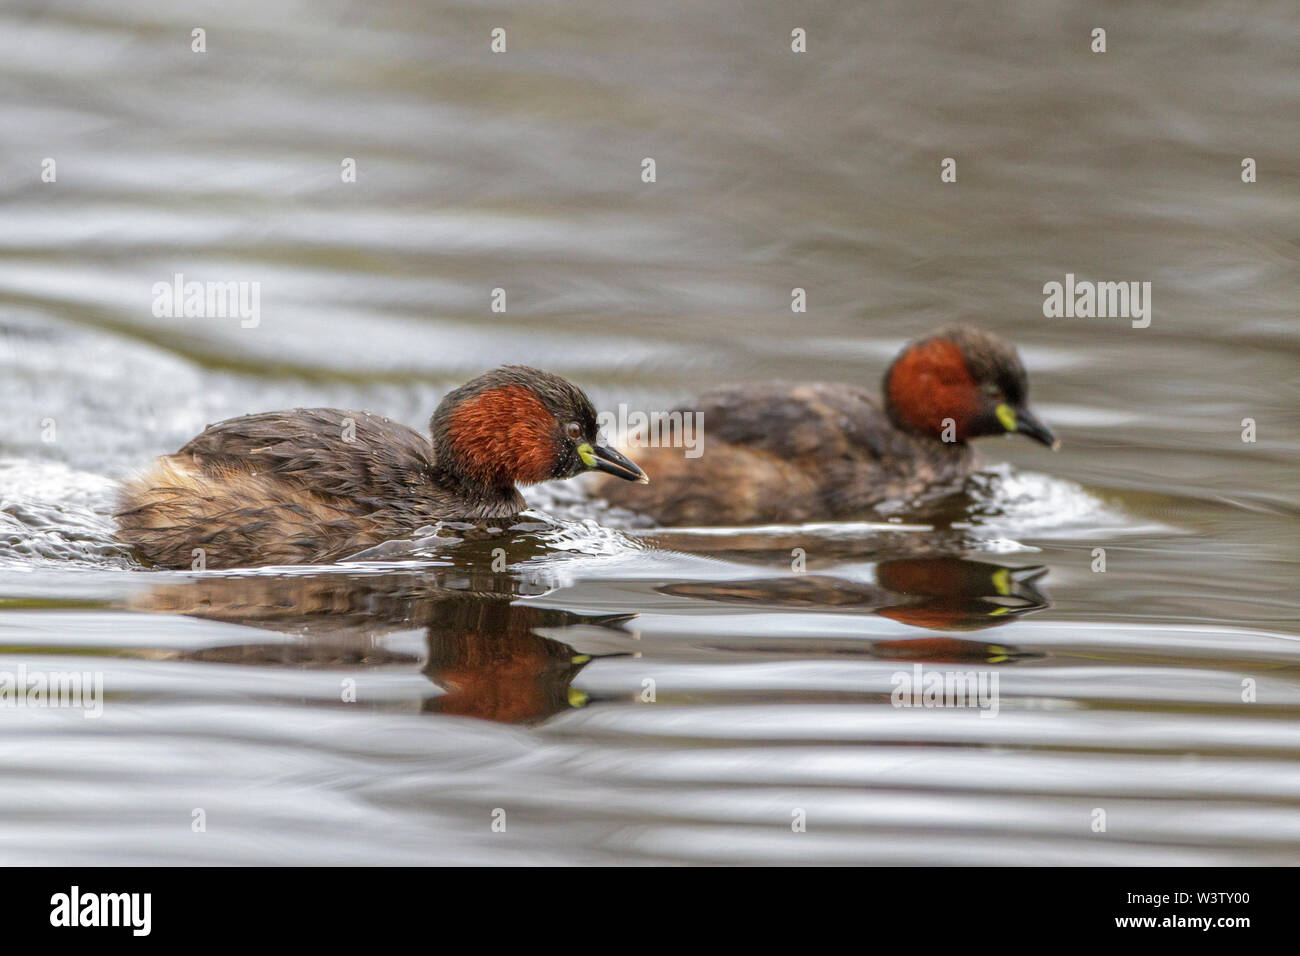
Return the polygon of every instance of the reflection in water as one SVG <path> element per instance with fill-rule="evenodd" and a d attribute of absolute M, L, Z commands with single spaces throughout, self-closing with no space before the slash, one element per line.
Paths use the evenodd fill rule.
<path fill-rule="evenodd" d="M 20 862 L 113 864 L 720 863 L 1188 865 L 1295 862 L 1300 854 L 1300 635 L 1294 260 L 1297 240 L 1294 1 L 1260 0 L 1244 18 L 1219 3 L 1164 4 L 1157 31 L 1144 4 L 1107 4 L 1105 23 L 1124 53 L 1095 57 L 1081 14 L 1031 0 L 1008 0 L 993 19 L 974 4 L 801 4 L 808 35 L 852 38 L 791 57 L 788 4 L 745 4 L 743 17 L 690 1 L 553 4 L 510 57 L 485 60 L 481 21 L 460 4 L 313 3 L 310 23 L 291 5 L 205 4 L 201 23 L 221 46 L 196 69 L 184 3 L 8 3 L 0 13 L 0 110 L 5 122 L 0 325 L 0 667 L 103 669 L 110 702 L 99 722 L 64 711 L 3 711 L 0 856 Z M 111 482 L 218 421 L 252 411 L 310 405 L 369 409 L 420 429 L 445 390 L 494 365 L 519 361 L 573 377 L 604 410 L 664 410 L 718 382 L 843 381 L 871 391 L 906 338 L 960 318 L 1017 341 L 1034 378 L 1034 398 L 1068 443 L 1052 458 L 1010 440 L 980 447 L 987 468 L 960 492 L 861 523 L 703 534 L 617 527 L 569 486 L 531 488 L 529 503 L 572 527 L 504 536 L 511 576 L 545 575 L 543 585 L 408 567 L 238 578 L 137 573 L 111 537 Z M 1003 698 L 999 718 L 889 707 L 890 676 L 917 657 L 998 668 Z M 955 580 L 952 595 L 924 593 L 889 561 L 941 555 L 1049 566 L 1057 608 L 1001 614 L 997 582 L 919 574 L 920 583 Z M 1154 280 L 1158 306 L 1146 332 L 1111 321 L 1042 321 L 1041 287 L 1069 271 L 1092 280 Z M 266 294 L 260 326 L 153 315 L 150 287 L 179 273 L 197 281 L 257 280 Z M 807 551 L 807 590 L 837 604 L 655 593 L 661 584 L 790 577 L 791 549 Z M 371 558 L 490 564 L 483 545 L 414 540 Z M 548 627 L 539 603 L 590 613 L 641 611 L 634 628 Z M 431 697 L 443 708 L 544 722 L 529 728 L 418 713 Z M 122 613 L 121 601 L 148 587 L 158 605 L 216 620 Z M 374 708 L 338 704 L 338 683 L 354 673 L 372 680 Z M 595 660 L 566 685 L 564 646 L 642 656 Z M 1260 182 L 1242 184 L 1235 152 L 1259 150 Z M 940 183 L 937 163 L 954 142 L 962 185 Z M 221 822 L 200 839 L 184 823 L 196 805 Z M 641 183 L 636 162 L 657 155 L 663 189 Z M 791 841 L 788 806 L 806 807 L 813 826 Z M 593 702 L 543 720 L 577 685 Z M 512 806 L 509 835 L 483 825 L 496 806 Z M 509 311 L 489 314 L 486 290 L 509 286 Z M 1006 640 L 1045 657 L 1005 666 Z M 1259 421 L 1259 443 L 1243 444 L 1235 429 L 1245 416 Z M 1092 807 L 1113 809 L 1104 839 L 1089 828 Z M 646 677 L 657 679 L 658 704 L 631 703 Z M 41 157 L 58 157 L 57 186 L 35 175 Z M 358 183 L 339 182 L 339 158 L 358 158 Z M 1110 573 L 1090 573 L 1089 552 L 1108 549 Z M 793 287 L 808 290 L 808 313 L 788 312 Z"/>
<path fill-rule="evenodd" d="M 1042 658 L 1042 654 L 1023 650 L 1012 646 L 953 638 L 938 637 L 876 642 L 872 646 L 872 656 L 883 660 L 901 660 L 931 663 L 980 663 L 990 665 L 1013 663 L 1034 658 Z"/>
<path fill-rule="evenodd" d="M 389 648 L 380 640 L 386 633 L 424 628 L 427 651 L 420 671 L 445 693 L 423 699 L 422 711 L 522 724 L 537 723 L 588 700 L 571 682 L 592 658 L 561 641 L 540 635 L 539 630 L 591 625 L 613 630 L 635 615 L 585 615 L 519 601 L 525 586 L 511 575 L 460 568 L 429 568 L 418 572 L 363 574 L 208 576 L 159 586 L 137 603 L 137 608 L 244 625 L 294 636 L 296 641 L 259 641 L 203 648 L 178 655 L 190 661 L 319 669 L 416 665 L 421 660 L 414 654 Z M 717 582 L 683 582 L 661 586 L 662 593 L 708 601 L 806 609 L 860 609 L 925 629 L 973 630 L 1001 625 L 1022 613 L 1048 606 L 1046 598 L 1032 585 L 1045 568 L 1011 568 L 954 556 L 881 561 L 874 585 L 823 574 Z M 867 656 L 892 660 L 1009 663 L 1031 656 L 1013 647 L 953 638 L 919 638 L 862 644 Z"/>
<path fill-rule="evenodd" d="M 179 656 L 195 661 L 314 668 L 418 664 L 418 657 L 384 647 L 377 639 L 389 632 L 425 628 L 427 651 L 421 672 L 446 693 L 423 701 L 425 712 L 470 716 L 507 723 L 534 723 L 587 701 L 584 694 L 569 687 L 573 679 L 592 658 L 559 641 L 538 635 L 538 629 L 588 625 L 613 628 L 630 615 L 583 615 L 519 602 L 521 583 L 506 574 L 433 569 L 418 573 L 352 575 L 203 577 L 157 588 L 137 605 L 138 609 L 186 615 L 297 635 L 297 642 L 236 644 L 187 652 Z"/>
<path fill-rule="evenodd" d="M 592 658 L 561 642 L 536 635 L 534 629 L 540 626 L 562 626 L 583 620 L 574 614 L 513 603 L 507 599 L 462 595 L 439 606 L 445 616 L 428 627 L 428 658 L 422 672 L 448 693 L 425 701 L 425 711 L 468 716 L 510 723 L 535 723 L 573 706 L 585 704 L 585 696 L 569 684 Z"/>
<path fill-rule="evenodd" d="M 1024 613 L 1049 607 L 1049 601 L 1033 584 L 1048 571 L 1043 567 L 1010 567 L 952 556 L 884 560 L 877 565 L 875 584 L 821 574 L 812 574 L 718 582 L 681 582 L 661 587 L 662 593 L 741 605 L 750 604 L 806 610 L 861 608 L 910 625 L 929 629 L 974 630 L 999 626 Z"/>

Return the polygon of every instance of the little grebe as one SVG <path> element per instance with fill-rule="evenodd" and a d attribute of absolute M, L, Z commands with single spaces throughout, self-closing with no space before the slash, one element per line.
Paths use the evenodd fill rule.
<path fill-rule="evenodd" d="M 408 427 L 368 413 L 317 408 L 253 414 L 212 425 L 176 453 L 159 459 L 150 471 L 126 484 L 121 499 L 119 538 L 156 566 L 227 568 L 255 565 L 330 562 L 440 520 L 477 522 L 505 520 L 526 508 L 514 485 L 571 477 L 587 470 L 600 470 L 627 480 L 648 481 L 641 469 L 616 451 L 597 445 L 596 413 L 586 394 L 563 378 L 521 365 L 496 369 L 452 391 L 441 401 L 430 422 L 432 441 Z"/>
<path fill-rule="evenodd" d="M 1056 449 L 1056 436 L 1027 409 L 1027 375 L 1014 347 L 993 335 L 970 326 L 949 326 L 907 345 L 885 373 L 883 410 L 862 390 L 845 384 L 777 383 L 722 387 L 704 394 L 695 404 L 676 411 L 701 413 L 702 444 L 700 457 L 686 458 L 671 436 L 637 454 L 656 476 L 654 486 L 644 490 L 602 482 L 595 493 L 609 502 L 650 517 L 663 526 L 755 524 L 765 522 L 802 522 L 860 514 L 884 502 L 908 499 L 929 488 L 960 483 L 975 467 L 968 440 L 986 435 L 1021 434 Z"/>

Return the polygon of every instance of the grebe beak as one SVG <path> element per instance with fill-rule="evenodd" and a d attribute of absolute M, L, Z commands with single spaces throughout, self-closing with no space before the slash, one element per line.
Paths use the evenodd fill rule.
<path fill-rule="evenodd" d="M 650 479 L 635 463 L 617 451 L 605 446 L 582 443 L 577 450 L 582 460 L 589 469 L 602 471 L 625 480 L 648 484 Z"/>
<path fill-rule="evenodd" d="M 997 417 L 1008 433 L 1022 434 L 1056 451 L 1061 447 L 1061 443 L 1050 429 L 1026 408 L 1015 408 L 1004 404 L 998 406 L 996 410 Z"/>

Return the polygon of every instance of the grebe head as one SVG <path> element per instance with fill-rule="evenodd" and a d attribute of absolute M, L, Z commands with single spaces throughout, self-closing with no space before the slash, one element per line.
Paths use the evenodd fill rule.
<path fill-rule="evenodd" d="M 502 487 L 571 477 L 587 470 L 600 470 L 627 480 L 649 482 L 639 467 L 620 453 L 598 443 L 596 412 L 584 392 L 560 376 L 525 366 L 505 366 L 487 373 L 450 392 L 438 406 L 430 423 L 438 464 L 466 482 L 489 487 Z"/>
<path fill-rule="evenodd" d="M 1028 382 L 1025 370 L 1014 347 L 992 334 L 968 325 L 947 326 L 906 346 L 886 372 L 883 389 L 886 411 L 896 426 L 946 441 L 962 443 L 976 437 L 1005 434 L 1021 434 L 1056 450 L 1060 444 L 1050 429 L 1031 412 L 1027 403 Z"/>

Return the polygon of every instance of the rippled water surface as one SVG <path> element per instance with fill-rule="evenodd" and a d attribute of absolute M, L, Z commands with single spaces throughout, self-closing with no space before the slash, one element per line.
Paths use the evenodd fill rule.
<path fill-rule="evenodd" d="M 1297 300 L 1300 17 L 1293 4 L 1007 2 L 924 11 L 909 3 L 561 2 L 547 4 L 16 2 L 0 12 L 0 499 L 0 671 L 102 673 L 102 717 L 68 709 L 0 708 L 0 861 L 82 863 L 1294 863 L 1300 861 L 1300 531 Z M 493 540 L 434 539 L 339 567 L 196 573 L 145 571 L 112 541 L 114 482 L 222 417 L 301 404 L 365 408 L 420 426 L 445 390 L 492 365 L 517 360 L 572 376 L 604 407 L 667 408 L 722 380 L 827 379 L 874 385 L 904 340 L 957 317 L 1003 333 L 1022 347 L 1039 413 L 1066 441 L 1059 455 L 1025 442 L 984 441 L 984 469 L 964 492 L 850 524 L 726 529 L 643 529 L 567 484 L 529 492 L 536 513 Z M 1042 286 L 1065 277 L 1152 282 L 1153 323 L 1042 317 Z M 155 318 L 152 287 L 179 272 L 188 279 L 260 282 L 261 320 Z M 997 710 L 894 706 L 890 694 L 915 669 L 997 677 Z M 1088 51 L 1095 25 L 1108 28 L 1108 53 Z M 939 183 L 939 160 L 952 156 L 959 182 Z M 792 28 L 808 30 L 808 53 L 790 53 Z M 808 313 L 791 313 L 791 288 L 807 289 Z M 1257 160 L 1258 183 L 1241 182 L 1242 157 Z M 488 34 L 500 26 L 509 51 L 492 55 Z M 507 312 L 490 311 L 492 289 L 507 289 Z M 191 52 L 193 28 L 206 29 L 207 53 Z M 656 159 L 657 182 L 641 182 L 643 158 Z"/>

